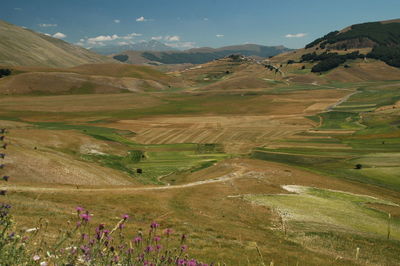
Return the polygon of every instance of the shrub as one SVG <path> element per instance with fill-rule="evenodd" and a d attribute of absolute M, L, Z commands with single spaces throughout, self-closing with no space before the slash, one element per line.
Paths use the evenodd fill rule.
<path fill-rule="evenodd" d="M 2 77 L 11 75 L 12 71 L 9 69 L 0 69 L 0 78 L 2 78 Z"/>
<path fill-rule="evenodd" d="M 117 55 L 113 56 L 113 58 L 121 62 L 126 62 L 129 58 L 129 56 L 127 55 Z"/>
<path fill-rule="evenodd" d="M 330 70 L 335 68 L 346 61 L 345 60 L 343 57 L 331 57 L 324 60 L 315 65 L 311 70 L 311 72 L 322 72 Z"/>

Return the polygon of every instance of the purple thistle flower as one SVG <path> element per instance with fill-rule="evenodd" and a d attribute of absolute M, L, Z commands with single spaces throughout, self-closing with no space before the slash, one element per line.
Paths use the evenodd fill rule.
<path fill-rule="evenodd" d="M 81 239 L 84 240 L 88 239 L 88 235 L 84 233 L 81 235 Z"/>
<path fill-rule="evenodd" d="M 99 230 L 103 230 L 105 227 L 105 225 L 103 224 L 98 224 L 100 225 L 96 228 Z"/>
<path fill-rule="evenodd" d="M 181 249 L 184 253 L 187 249 L 188 248 L 187 245 L 183 245 L 182 244 Z"/>
<path fill-rule="evenodd" d="M 136 245 L 138 245 L 142 240 L 142 238 L 138 236 L 139 237 L 135 237 L 134 240 L 133 240 Z"/>
<path fill-rule="evenodd" d="M 116 255 L 115 257 L 114 255 L 113 262 L 118 263 L 119 261 L 119 256 Z"/>
<path fill-rule="evenodd" d="M 125 252 L 128 254 L 132 254 L 133 252 L 133 248 L 127 248 L 129 249 Z"/>
<path fill-rule="evenodd" d="M 8 181 L 10 177 L 8 176 L 3 176 L 3 180 L 7 182 L 8 182 Z"/>
<path fill-rule="evenodd" d="M 173 230 L 169 228 L 168 228 L 164 230 L 164 233 L 168 236 L 170 236 L 173 232 Z"/>
<path fill-rule="evenodd" d="M 152 229 L 155 229 L 159 227 L 159 224 L 155 222 L 152 222 L 150 226 Z"/>
<path fill-rule="evenodd" d="M 161 237 L 159 236 L 155 236 L 153 239 L 156 243 L 160 241 L 161 239 Z"/>
<path fill-rule="evenodd" d="M 160 244 L 156 245 L 156 250 L 159 251 L 162 249 L 162 245 L 158 245 Z"/>
<path fill-rule="evenodd" d="M 187 266 L 197 266 L 198 264 L 196 260 L 192 259 L 191 260 L 187 262 Z"/>
<path fill-rule="evenodd" d="M 76 206 L 76 211 L 79 213 L 83 212 L 84 210 L 85 209 L 79 206 L 77 208 Z"/>
<path fill-rule="evenodd" d="M 109 235 L 110 231 L 106 229 L 106 230 L 103 231 L 104 235 L 107 236 Z"/>
<path fill-rule="evenodd" d="M 80 247 L 82 252 L 86 255 L 90 252 L 90 248 L 84 245 L 83 245 Z"/>
<path fill-rule="evenodd" d="M 125 224 L 124 223 L 120 223 L 119 225 L 119 229 L 122 230 L 124 227 L 125 229 Z"/>
<path fill-rule="evenodd" d="M 81 225 L 82 224 L 81 221 L 79 221 L 76 223 L 76 227 L 79 228 Z"/>
<path fill-rule="evenodd" d="M 90 222 L 88 221 L 92 218 L 91 217 L 89 213 L 83 213 L 85 214 L 81 214 L 80 217 L 81 217 L 83 221 L 88 222 Z"/>
<path fill-rule="evenodd" d="M 146 253 L 149 253 L 153 251 L 155 249 L 151 246 L 147 246 L 145 250 Z"/>
<path fill-rule="evenodd" d="M 122 219 L 127 220 L 129 219 L 129 215 L 125 214 L 122 216 Z"/>
<path fill-rule="evenodd" d="M 183 259 L 178 259 L 177 261 L 177 265 L 185 265 L 186 263 L 187 262 Z"/>

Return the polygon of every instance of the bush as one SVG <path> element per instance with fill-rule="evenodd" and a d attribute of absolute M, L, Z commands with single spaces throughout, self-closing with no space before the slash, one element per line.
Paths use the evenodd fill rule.
<path fill-rule="evenodd" d="M 113 58 L 121 62 L 126 62 L 129 58 L 129 56 L 127 55 L 115 55 L 117 56 L 113 56 Z"/>
<path fill-rule="evenodd" d="M 335 68 L 346 61 L 343 57 L 330 57 L 320 62 L 314 66 L 313 67 L 311 70 L 311 72 L 322 72 L 330 70 Z"/>
<path fill-rule="evenodd" d="M 398 46 L 389 47 L 385 46 L 378 46 L 374 47 L 372 51 L 367 55 L 367 57 L 384 61 L 386 63 L 391 66 L 398 67 L 400 67 L 400 45 Z"/>
<path fill-rule="evenodd" d="M 2 77 L 11 75 L 12 71 L 9 69 L 0 69 L 0 78 L 2 78 Z"/>

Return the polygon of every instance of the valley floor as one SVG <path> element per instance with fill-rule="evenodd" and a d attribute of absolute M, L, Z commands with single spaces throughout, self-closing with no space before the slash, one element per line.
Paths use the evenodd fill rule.
<path fill-rule="evenodd" d="M 1 96 L 0 101 L 0 126 L 7 129 L 5 167 L 1 172 L 10 176 L 10 180 L 1 184 L 1 189 L 9 191 L 3 199 L 12 205 L 16 223 L 23 228 L 32 228 L 37 220 L 44 217 L 49 220 L 49 239 L 67 222 L 74 218 L 73 208 L 81 205 L 92 211 L 94 223 L 114 224 L 124 212 L 132 215 L 127 227 L 130 237 L 154 220 L 189 236 L 190 253 L 204 261 L 225 263 L 229 265 L 267 265 L 272 261 L 277 265 L 400 265 L 400 174 L 399 83 L 394 81 L 344 84 L 334 83 L 325 88 L 312 85 L 285 85 L 274 90 L 264 89 L 237 92 L 229 90 L 203 93 L 199 87 L 189 91 L 175 91 L 110 94 L 49 95 Z"/>

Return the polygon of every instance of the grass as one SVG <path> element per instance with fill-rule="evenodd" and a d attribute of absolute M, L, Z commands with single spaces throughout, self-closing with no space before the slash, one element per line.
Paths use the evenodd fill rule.
<path fill-rule="evenodd" d="M 324 230 L 326 226 L 339 230 L 349 230 L 353 232 L 372 234 L 379 238 L 385 238 L 387 235 L 388 214 L 378 210 L 368 207 L 366 203 L 376 203 L 390 205 L 395 205 L 393 203 L 366 196 L 337 191 L 307 187 L 295 186 L 288 186 L 290 190 L 295 190 L 298 194 L 261 195 L 249 195 L 244 198 L 255 203 L 269 206 L 277 210 L 290 223 L 294 223 L 295 230 L 301 229 L 306 231 L 320 229 Z M 400 240 L 400 219 L 392 219 L 392 225 L 391 236 L 393 239 Z"/>

